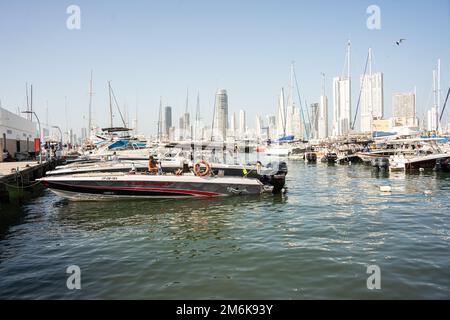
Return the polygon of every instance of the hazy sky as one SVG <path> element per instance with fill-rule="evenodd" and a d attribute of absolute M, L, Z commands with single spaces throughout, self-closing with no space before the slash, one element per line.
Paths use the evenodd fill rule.
<path fill-rule="evenodd" d="M 25 82 L 32 83 L 35 91 L 35 109 L 45 123 L 47 100 L 49 122 L 65 129 L 64 96 L 68 99 L 68 125 L 78 132 L 81 126 L 87 127 L 89 70 L 94 69 L 94 116 L 100 126 L 108 125 L 108 98 L 107 81 L 110 80 L 122 109 L 127 106 L 130 118 L 134 118 L 137 104 L 139 115 L 139 130 L 147 134 L 155 133 L 160 95 L 165 104 L 173 106 L 176 121 L 184 108 L 187 87 L 190 92 L 190 111 L 195 112 L 196 91 L 200 92 L 202 115 L 206 124 L 211 122 L 215 91 L 220 87 L 228 90 L 230 112 L 245 108 L 250 127 L 254 125 L 255 114 L 276 114 L 276 98 L 282 86 L 287 87 L 290 62 L 294 59 L 302 96 L 309 104 L 317 101 L 321 91 L 321 72 L 325 73 L 331 121 L 332 109 L 331 78 L 341 74 L 344 65 L 346 41 L 350 37 L 352 44 L 353 108 L 354 113 L 358 94 L 359 76 L 363 70 L 368 47 L 373 47 L 374 71 L 384 71 L 385 115 L 391 116 L 392 92 L 412 90 L 416 84 L 418 96 L 418 113 L 421 118 L 431 102 L 432 70 L 440 57 L 442 61 L 442 96 L 450 85 L 450 0 L 416 1 L 407 0 L 385 1 L 297 1 L 232 0 L 222 1 L 207 0 L 203 1 L 12 1 L 0 0 L 0 97 L 2 106 L 14 112 L 25 107 Z M 81 7 L 81 30 L 70 30 L 66 27 L 67 7 L 73 4 Z M 381 30 L 369 30 L 366 25 L 368 5 L 377 4 L 381 10 Z M 400 38 L 407 38 L 406 42 L 397 47 L 394 42 Z M 114 124 L 120 123 L 117 115 Z"/>

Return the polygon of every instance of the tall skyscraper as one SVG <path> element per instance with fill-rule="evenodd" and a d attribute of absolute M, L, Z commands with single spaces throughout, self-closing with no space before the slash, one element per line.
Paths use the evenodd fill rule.
<path fill-rule="evenodd" d="M 185 137 L 185 130 L 184 119 L 184 115 L 179 118 L 179 126 L 178 137 L 179 141 L 183 141 Z"/>
<path fill-rule="evenodd" d="M 216 94 L 215 101 L 216 110 L 215 111 L 214 128 L 214 132 L 213 136 L 215 140 L 219 140 L 224 141 L 226 140 L 226 135 L 228 127 L 228 100 L 227 91 L 224 89 L 219 89 Z"/>
<path fill-rule="evenodd" d="M 286 120 L 285 124 L 286 128 L 286 135 L 288 136 L 293 135 L 297 137 L 295 138 L 300 138 L 301 133 L 300 122 L 295 119 L 295 115 L 297 111 L 294 102 L 294 62 L 292 62 L 290 69 L 290 77 L 289 84 L 287 101 L 286 110 Z"/>
<path fill-rule="evenodd" d="M 350 79 L 346 78 L 339 77 L 335 77 L 333 80 L 333 105 L 334 109 L 333 128 L 333 136 L 344 135 L 348 133 L 350 129 L 351 119 L 351 109 L 350 86 Z"/>
<path fill-rule="evenodd" d="M 240 117 L 239 118 L 239 133 L 241 137 L 244 137 L 246 134 L 246 115 L 245 110 L 243 110 L 241 109 L 239 113 Z"/>
<path fill-rule="evenodd" d="M 184 134 L 183 132 L 184 139 L 191 139 L 192 137 L 192 130 L 190 121 L 189 104 L 189 91 L 187 88 L 185 111 L 182 117 L 183 119 L 183 126 Z"/>
<path fill-rule="evenodd" d="M 291 135 L 292 135 L 297 139 L 306 138 L 305 135 L 305 130 L 301 115 L 300 108 L 293 107 L 293 113 L 291 117 L 292 121 L 291 119 L 292 130 L 290 134 Z"/>
<path fill-rule="evenodd" d="M 268 139 L 272 139 L 276 137 L 277 133 L 277 131 L 276 127 L 277 127 L 276 121 L 276 117 L 277 116 L 269 115 L 265 118 L 267 119 L 268 127 Z"/>
<path fill-rule="evenodd" d="M 167 137 L 169 137 L 170 129 L 172 126 L 172 107 L 170 106 L 166 106 L 164 112 L 164 132 Z"/>
<path fill-rule="evenodd" d="M 407 92 L 405 93 L 395 93 L 393 96 L 393 114 L 395 125 L 406 126 L 412 127 L 418 125 L 416 117 L 415 92 Z"/>
<path fill-rule="evenodd" d="M 438 117 L 437 108 L 435 107 L 433 107 L 427 111 L 427 130 L 430 131 L 436 131 L 438 128 L 437 124 L 438 122 Z"/>
<path fill-rule="evenodd" d="M 378 120 L 383 118 L 384 112 L 383 89 L 383 75 L 380 71 L 380 73 L 375 73 L 371 75 L 363 75 L 360 77 L 361 91 L 361 124 L 360 122 L 362 132 L 370 132 L 373 130 L 372 125 L 374 119 Z"/>
<path fill-rule="evenodd" d="M 280 94 L 278 98 L 278 107 L 276 119 L 277 119 L 277 136 L 280 137 L 284 137 L 286 134 L 286 114 L 284 98 L 284 90 L 282 87 Z"/>
<path fill-rule="evenodd" d="M 347 63 L 347 75 L 333 78 L 333 105 L 334 109 L 333 128 L 333 136 L 346 135 L 350 131 L 352 123 L 351 114 L 351 84 L 350 71 L 351 49 L 351 44 L 348 40 L 346 57 Z"/>
<path fill-rule="evenodd" d="M 237 125 L 236 114 L 234 111 L 231 117 L 230 126 L 230 135 L 234 138 L 236 138 Z"/>
<path fill-rule="evenodd" d="M 183 114 L 183 125 L 184 133 L 183 135 L 185 139 L 190 139 L 192 136 L 190 120 L 190 114 L 187 112 Z"/>
<path fill-rule="evenodd" d="M 256 138 L 259 138 L 261 136 L 262 126 L 263 126 L 261 116 L 257 115 L 256 116 L 256 129 L 255 134 Z"/>
<path fill-rule="evenodd" d="M 318 124 L 318 139 L 324 139 L 328 137 L 328 100 L 326 96 L 322 95 L 319 100 Z"/>
<path fill-rule="evenodd" d="M 319 138 L 318 137 L 319 125 L 319 103 L 314 103 L 310 105 L 311 112 L 310 115 L 310 122 L 311 120 L 310 127 L 311 127 L 310 138 L 315 139 Z"/>
<path fill-rule="evenodd" d="M 88 137 L 87 136 L 87 128 L 81 128 L 81 139 L 82 141 L 86 141 Z"/>
<path fill-rule="evenodd" d="M 433 69 L 433 104 L 431 108 L 427 112 L 427 131 L 437 131 L 441 129 L 439 124 L 439 120 L 440 94 L 440 58 L 438 61 L 437 72 Z"/>

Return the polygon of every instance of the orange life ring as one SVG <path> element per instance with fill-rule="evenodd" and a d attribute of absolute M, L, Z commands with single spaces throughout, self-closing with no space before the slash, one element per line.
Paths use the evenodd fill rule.
<path fill-rule="evenodd" d="M 210 171 L 210 167 L 209 163 L 205 160 L 199 160 L 194 166 L 194 172 L 196 176 L 206 176 L 208 175 Z M 199 171 L 201 163 L 202 164 L 205 165 L 206 169 L 204 172 Z"/>

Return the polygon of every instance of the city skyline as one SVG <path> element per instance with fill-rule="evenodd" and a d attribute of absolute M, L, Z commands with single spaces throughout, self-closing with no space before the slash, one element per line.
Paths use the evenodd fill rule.
<path fill-rule="evenodd" d="M 417 87 L 417 116 L 423 120 L 432 103 L 430 99 L 432 87 L 431 74 L 438 58 L 442 58 L 442 91 L 447 90 L 449 83 L 448 73 L 450 45 L 444 41 L 450 34 L 450 6 L 448 1 L 436 1 L 432 7 L 425 2 L 352 1 L 339 3 L 324 0 L 319 3 L 295 2 L 230 2 L 225 7 L 213 2 L 163 2 L 118 4 L 81 1 L 74 3 L 81 8 L 81 30 L 68 30 L 66 26 L 68 2 L 55 3 L 47 1 L 26 4 L 28 10 L 24 13 L 22 1 L 0 4 L 0 37 L 5 48 L 0 54 L 4 76 L 0 81 L 0 99 L 3 107 L 15 113 L 26 106 L 25 83 L 33 84 L 35 98 L 34 109 L 45 120 L 48 106 L 49 122 L 74 129 L 78 135 L 87 124 L 89 99 L 88 90 L 91 68 L 94 72 L 93 117 L 100 126 L 107 126 L 108 98 L 107 80 L 111 80 L 121 108 L 127 107 L 129 118 L 133 120 L 137 109 L 139 114 L 139 132 L 156 135 L 160 95 L 172 108 L 173 119 L 179 119 L 184 112 L 186 87 L 199 92 L 202 98 L 201 113 L 204 124 L 211 124 L 216 89 L 226 88 L 229 98 L 229 115 L 244 108 L 248 116 L 248 126 L 255 128 L 257 114 L 263 117 L 277 114 L 277 97 L 281 87 L 288 87 L 290 62 L 295 61 L 301 95 L 309 104 L 317 103 L 322 93 L 322 72 L 325 76 L 329 130 L 333 119 L 332 78 L 341 75 L 347 39 L 352 42 L 352 118 L 355 111 L 360 77 L 363 72 L 367 48 L 372 47 L 374 51 L 374 69 L 384 74 L 385 117 L 393 116 L 392 97 L 395 92 L 408 92 Z M 379 5 L 381 12 L 381 30 L 369 30 L 365 24 L 369 16 L 366 11 L 371 4 Z M 67 96 L 68 116 L 62 111 Z M 408 39 L 399 46 L 394 43 L 400 38 Z M 316 21 L 327 21 L 326 25 L 317 24 Z M 195 107 L 191 106 L 189 112 L 194 115 Z M 228 23 L 229 16 L 233 18 L 233 25 Z M 315 31 L 309 32 L 313 24 Z M 444 118 L 448 123 L 448 112 Z"/>

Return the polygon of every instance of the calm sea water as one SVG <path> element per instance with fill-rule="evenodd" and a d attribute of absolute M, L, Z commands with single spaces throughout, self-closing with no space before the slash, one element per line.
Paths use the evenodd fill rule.
<path fill-rule="evenodd" d="M 1 215 L 16 216 L 14 224 L 2 227 L 0 242 L 0 298 L 7 299 L 135 298 L 150 299 L 346 299 L 415 299 L 450 299 L 450 176 L 431 172 L 412 175 L 377 173 L 370 168 L 359 165 L 348 166 L 306 165 L 302 162 L 289 162 L 288 193 L 282 196 L 238 197 L 224 199 L 102 202 L 68 202 L 47 191 L 19 207 L 14 206 L 2 207 Z M 66 268 L 74 264 L 81 268 L 81 290 L 68 290 Z M 378 265 L 381 271 L 381 290 L 367 290 L 368 265 Z M 392 194 L 379 193 L 379 185 L 392 185 Z"/>

